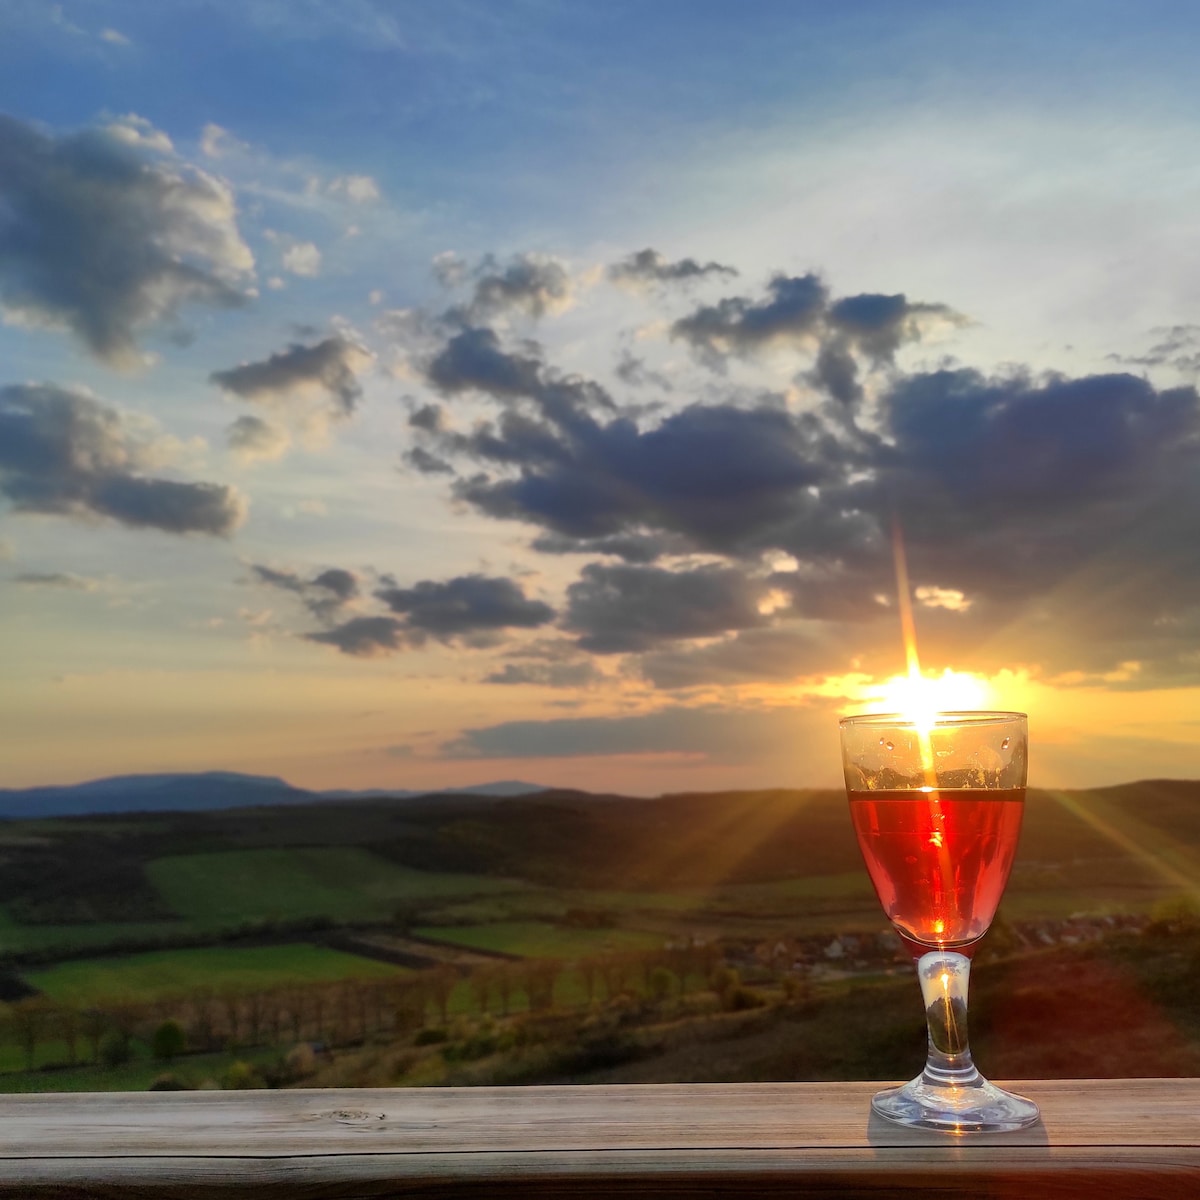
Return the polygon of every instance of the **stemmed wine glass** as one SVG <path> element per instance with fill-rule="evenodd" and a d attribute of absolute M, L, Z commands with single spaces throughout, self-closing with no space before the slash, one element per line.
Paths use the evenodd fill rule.
<path fill-rule="evenodd" d="M 871 1107 L 883 1117 L 902 1124 L 951 1132 L 1015 1130 L 1033 1124 L 1040 1114 L 1035 1103 L 1000 1089 L 985 1079 L 973 1065 L 967 1037 L 967 996 L 971 958 L 992 921 L 1015 857 L 1024 807 L 1028 754 L 1026 714 L 1005 712 L 947 712 L 921 719 L 872 714 L 847 717 L 840 721 L 842 755 L 850 813 L 867 869 L 885 912 L 915 960 L 928 1020 L 928 1057 L 923 1073 L 908 1084 L 876 1094 Z"/>

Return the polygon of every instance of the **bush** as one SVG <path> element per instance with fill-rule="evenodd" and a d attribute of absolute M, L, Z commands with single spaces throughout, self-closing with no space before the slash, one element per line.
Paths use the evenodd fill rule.
<path fill-rule="evenodd" d="M 305 1079 L 315 1073 L 316 1067 L 316 1056 L 311 1046 L 305 1042 L 294 1046 L 289 1050 L 284 1060 L 284 1067 L 287 1074 L 293 1080 Z"/>
<path fill-rule="evenodd" d="M 129 1062 L 132 1057 L 132 1048 L 130 1035 L 125 1031 L 114 1027 L 108 1031 L 101 1041 L 99 1049 L 101 1062 L 105 1067 L 114 1068 Z"/>
<path fill-rule="evenodd" d="M 221 1085 L 224 1090 L 249 1090 L 264 1087 L 264 1082 L 258 1072 L 251 1064 L 238 1060 L 231 1064 L 221 1077 Z"/>
<path fill-rule="evenodd" d="M 446 1042 L 449 1036 L 446 1029 L 438 1027 L 428 1027 L 418 1031 L 414 1039 L 414 1045 L 421 1046 L 438 1044 Z"/>
<path fill-rule="evenodd" d="M 191 1090 L 189 1086 L 172 1073 L 163 1073 L 156 1077 L 149 1087 L 148 1091 L 176 1091 Z"/>
<path fill-rule="evenodd" d="M 186 1036 L 183 1028 L 177 1020 L 167 1019 L 162 1022 L 155 1031 L 152 1040 L 152 1053 L 157 1060 L 169 1062 L 186 1050 Z"/>
<path fill-rule="evenodd" d="M 659 965 L 650 971 L 647 982 L 647 989 L 650 996 L 655 1000 L 661 1001 L 669 998 L 676 989 L 676 980 L 671 971 Z"/>
<path fill-rule="evenodd" d="M 765 1001 L 759 994 L 744 986 L 738 985 L 725 992 L 722 996 L 722 1004 L 725 1010 L 731 1012 L 745 1011 L 765 1006 Z"/>

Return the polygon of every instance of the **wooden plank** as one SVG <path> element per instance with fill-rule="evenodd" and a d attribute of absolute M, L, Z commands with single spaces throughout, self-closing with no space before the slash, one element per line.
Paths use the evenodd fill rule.
<path fill-rule="evenodd" d="M 496 1088 L 187 1093 L 39 1094 L 0 1098 L 0 1197 L 258 1197 L 509 1196 L 896 1195 L 1007 1197 L 1200 1197 L 1200 1080 L 1034 1081 L 1013 1086 L 1042 1105 L 1043 1122 L 1017 1134 L 957 1137 L 900 1130 L 870 1115 L 868 1103 L 876 1084 L 834 1084 Z"/>

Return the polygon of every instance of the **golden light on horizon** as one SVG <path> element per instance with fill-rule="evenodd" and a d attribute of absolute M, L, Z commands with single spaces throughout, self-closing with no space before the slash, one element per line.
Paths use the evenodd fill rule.
<path fill-rule="evenodd" d="M 922 727 L 931 727 L 935 715 L 940 712 L 986 709 L 993 706 L 993 690 L 985 677 L 946 668 L 940 676 L 920 673 L 893 676 L 867 693 L 865 712 L 888 712 L 900 714 Z"/>

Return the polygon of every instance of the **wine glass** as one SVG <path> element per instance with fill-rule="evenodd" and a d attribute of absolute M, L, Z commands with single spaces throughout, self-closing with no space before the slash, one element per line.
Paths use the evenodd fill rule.
<path fill-rule="evenodd" d="M 967 1037 L 967 997 L 971 957 L 990 926 L 1013 864 L 1023 815 L 1028 755 L 1026 714 L 1003 712 L 948 712 L 917 719 L 892 714 L 851 716 L 840 720 L 842 755 L 850 813 L 867 869 L 885 912 L 915 960 L 928 1022 L 928 1053 L 924 1072 L 908 1084 L 877 1093 L 871 1105 L 881 1116 L 904 1125 L 954 1132 L 1015 1130 L 1033 1124 L 1040 1114 L 1035 1103 L 1000 1089 L 985 1079 L 973 1064 Z"/>

